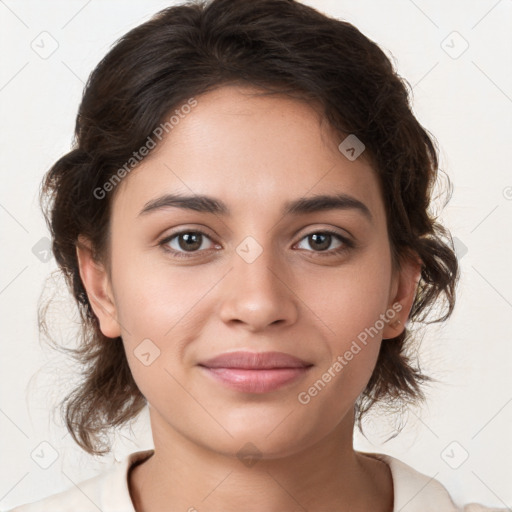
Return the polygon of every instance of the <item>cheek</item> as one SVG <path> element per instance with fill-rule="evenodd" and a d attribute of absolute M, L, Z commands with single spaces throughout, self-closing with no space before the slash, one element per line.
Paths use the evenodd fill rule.
<path fill-rule="evenodd" d="M 381 317 L 391 305 L 388 301 L 390 292 L 391 270 L 390 260 L 378 250 L 366 253 L 359 258 L 354 258 L 351 262 L 336 269 L 317 271 L 317 275 L 308 275 L 305 279 L 301 278 L 301 297 L 308 297 L 303 301 L 315 314 L 319 318 L 329 334 L 332 348 L 338 351 L 336 355 L 345 351 L 345 347 L 353 340 L 358 338 L 365 339 L 365 332 L 369 338 L 379 338 L 384 326 Z"/>
<path fill-rule="evenodd" d="M 116 262 L 117 266 L 112 278 L 116 295 L 115 299 L 118 318 L 125 331 L 124 335 L 135 342 L 137 337 L 154 337 L 158 339 L 170 338 L 177 331 L 181 331 L 188 323 L 190 317 L 194 315 L 194 308 L 216 283 L 214 272 L 202 271 L 191 266 L 171 266 L 162 258 L 155 259 L 143 254 L 137 256 L 134 251 L 129 259 L 120 254 Z"/>
<path fill-rule="evenodd" d="M 178 271 L 171 277 L 154 268 L 141 266 L 125 260 L 119 267 L 114 285 L 116 292 L 116 303 L 118 318 L 122 326 L 122 338 L 129 366 L 137 386 L 143 395 L 152 403 L 165 403 L 169 410 L 175 410 L 183 405 L 189 397 L 178 383 L 183 381 L 182 365 L 184 348 L 197 331 L 200 321 L 193 307 L 207 290 L 206 286 L 193 285 Z"/>
<path fill-rule="evenodd" d="M 384 270 L 380 275 L 349 273 L 342 279 L 329 285 L 328 293 L 313 295 L 312 300 L 321 312 L 322 322 L 330 328 L 323 330 L 325 335 L 321 340 L 323 350 L 319 351 L 326 355 L 309 382 L 300 390 L 302 394 L 297 397 L 300 404 L 314 417 L 321 418 L 326 426 L 337 424 L 353 406 L 355 401 L 365 388 L 375 368 L 382 340 L 382 330 L 385 326 L 381 315 L 385 315 L 387 304 L 387 295 L 384 291 L 387 281 Z"/>
<path fill-rule="evenodd" d="M 122 337 L 129 365 L 138 387 L 146 397 L 151 397 L 157 401 L 160 395 L 173 406 L 177 406 L 188 397 L 172 376 L 182 382 L 184 366 L 188 365 L 191 361 L 187 347 L 200 333 L 211 316 L 207 308 L 210 303 L 208 294 L 219 279 L 210 271 L 201 272 L 191 267 L 172 267 L 164 262 L 155 262 L 141 256 L 128 258 L 122 255 L 135 253 L 119 251 L 116 261 L 115 273 L 112 275 L 118 319 L 122 327 Z"/>
<path fill-rule="evenodd" d="M 388 303 L 391 277 L 391 266 L 390 259 L 386 258 L 386 250 L 366 252 L 366 254 L 349 265 L 341 267 L 327 276 L 307 279 L 303 293 L 308 295 L 308 305 L 317 314 L 325 328 L 323 341 L 328 355 L 319 371 L 318 377 L 330 388 L 324 395 L 346 396 L 355 399 L 363 390 L 371 376 L 377 360 L 382 338 L 382 331 L 386 324 L 386 318 L 390 321 L 394 316 L 394 312 L 386 314 L 391 305 Z"/>

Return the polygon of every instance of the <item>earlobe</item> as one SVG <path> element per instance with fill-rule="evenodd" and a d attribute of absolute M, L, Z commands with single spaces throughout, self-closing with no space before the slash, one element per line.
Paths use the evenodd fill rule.
<path fill-rule="evenodd" d="M 403 261 L 401 270 L 397 271 L 395 281 L 394 292 L 390 298 L 389 308 L 396 313 L 383 330 L 383 339 L 395 338 L 403 332 L 416 295 L 418 284 L 421 277 L 422 261 L 417 257 L 410 256 Z"/>
<path fill-rule="evenodd" d="M 101 331 L 106 336 L 110 338 L 115 338 L 121 335 L 120 325 L 117 320 L 117 313 L 114 299 L 108 274 L 103 265 L 94 258 L 92 247 L 90 241 L 83 236 L 79 236 L 76 246 L 76 251 L 79 268 L 80 276 L 92 308 L 99 321 Z"/>

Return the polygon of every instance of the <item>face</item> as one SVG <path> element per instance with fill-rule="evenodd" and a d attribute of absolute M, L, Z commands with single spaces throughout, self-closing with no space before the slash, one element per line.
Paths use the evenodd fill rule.
<path fill-rule="evenodd" d="M 105 335 L 122 337 L 133 378 L 149 403 L 154 436 L 174 432 L 221 453 L 232 454 L 251 441 L 268 458 L 294 453 L 315 443 L 342 425 L 373 372 L 382 338 L 397 336 L 402 329 L 389 326 L 395 319 L 407 320 L 417 275 L 393 272 L 384 207 L 376 174 L 363 155 L 351 162 L 338 148 L 341 140 L 310 105 L 282 96 L 255 97 L 252 89 L 228 86 L 195 98 L 198 104 L 176 124 L 160 146 L 119 184 L 112 205 L 110 250 L 111 272 L 92 271 L 85 254 L 80 259 L 82 276 Z M 283 352 L 308 364 L 298 369 L 281 362 L 282 370 L 213 370 L 200 366 L 213 357 L 236 351 Z M 322 207 L 300 204 L 316 196 L 345 197 L 345 202 Z M 170 194 L 195 198 L 195 204 L 172 202 Z M 196 200 L 204 194 L 216 203 Z"/>

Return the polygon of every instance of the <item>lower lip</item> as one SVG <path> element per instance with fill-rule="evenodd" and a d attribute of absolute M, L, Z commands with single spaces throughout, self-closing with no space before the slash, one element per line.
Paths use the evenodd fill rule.
<path fill-rule="evenodd" d="M 224 384 L 232 388 L 241 392 L 252 393 L 264 393 L 274 391 L 285 385 L 295 381 L 302 377 L 306 374 L 310 367 L 292 368 L 265 369 L 257 370 L 233 368 L 211 368 L 200 366 L 210 375 Z"/>

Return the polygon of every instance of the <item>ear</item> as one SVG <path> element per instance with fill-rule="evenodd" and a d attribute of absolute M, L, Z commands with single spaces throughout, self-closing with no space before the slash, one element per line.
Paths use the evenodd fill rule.
<path fill-rule="evenodd" d="M 402 260 L 401 269 L 397 269 L 393 277 L 393 283 L 391 289 L 388 308 L 396 313 L 383 330 L 383 340 L 399 336 L 403 331 L 413 304 L 417 290 L 417 286 L 421 276 L 421 271 L 423 263 L 417 255 L 410 254 Z"/>
<path fill-rule="evenodd" d="M 101 331 L 106 337 L 113 338 L 119 337 L 121 334 L 120 326 L 117 320 L 117 313 L 113 295 L 109 276 L 104 266 L 95 259 L 93 253 L 92 246 L 89 240 L 80 235 L 76 245 L 76 250 L 80 276 L 88 297 L 90 303 L 95 314 L 99 321 Z"/>

